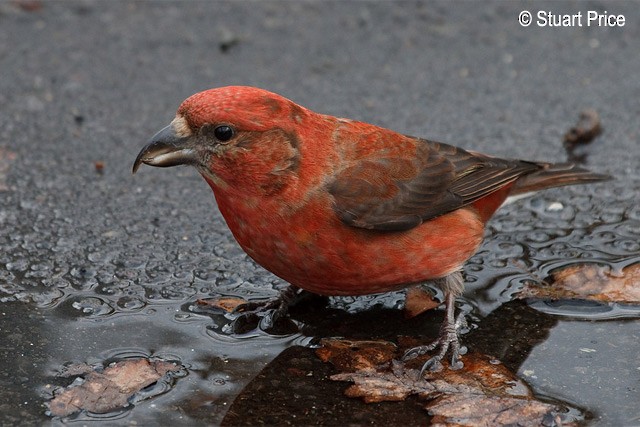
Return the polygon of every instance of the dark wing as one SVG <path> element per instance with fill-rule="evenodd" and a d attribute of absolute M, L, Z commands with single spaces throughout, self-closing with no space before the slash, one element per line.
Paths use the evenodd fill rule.
<path fill-rule="evenodd" d="M 384 151 L 378 156 L 373 155 L 355 161 L 339 172 L 329 186 L 329 191 L 334 197 L 334 209 L 342 221 L 351 226 L 368 229 L 395 231 L 408 230 L 427 220 L 437 217 L 469 204 L 509 184 L 521 176 L 540 169 L 535 163 L 500 159 L 473 153 L 448 145 L 415 138 L 415 150 L 402 156 L 384 157 Z"/>

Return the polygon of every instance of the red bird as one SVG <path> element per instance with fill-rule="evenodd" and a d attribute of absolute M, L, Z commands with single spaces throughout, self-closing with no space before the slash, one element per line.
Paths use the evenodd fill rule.
<path fill-rule="evenodd" d="M 459 357 L 466 350 L 460 347 L 454 319 L 455 297 L 463 292 L 462 265 L 476 252 L 482 241 L 485 224 L 507 197 L 552 187 L 601 181 L 608 178 L 568 163 L 558 164 L 501 159 L 436 142 L 404 135 L 366 123 L 315 113 L 279 95 L 258 88 L 234 86 L 208 90 L 191 96 L 182 103 L 170 125 L 158 132 L 138 155 L 133 166 L 134 173 L 142 163 L 153 166 L 166 167 L 184 164 L 195 166 L 213 190 L 218 206 L 236 240 L 248 255 L 265 268 L 293 285 L 284 295 L 289 297 L 300 288 L 320 295 L 360 295 L 394 291 L 414 284 L 430 282 L 441 288 L 445 295 L 446 315 L 439 337 L 434 343 L 407 351 L 405 359 L 439 348 L 423 368 L 439 369 L 444 356 L 451 350 L 451 368 L 463 367 Z"/>

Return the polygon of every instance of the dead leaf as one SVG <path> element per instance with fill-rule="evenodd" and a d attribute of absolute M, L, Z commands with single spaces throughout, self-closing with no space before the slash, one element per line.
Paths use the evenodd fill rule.
<path fill-rule="evenodd" d="M 433 294 L 421 286 L 414 286 L 407 289 L 405 300 L 405 317 L 409 319 L 417 316 L 428 310 L 439 307 L 438 306 L 442 304 L 436 299 L 435 299 Z"/>
<path fill-rule="evenodd" d="M 170 372 L 176 372 L 183 370 L 181 366 L 171 362 L 161 361 L 152 361 L 142 358 L 140 359 L 129 359 L 118 362 L 106 368 L 102 372 L 92 371 L 87 374 L 83 383 L 77 386 L 71 386 L 55 396 L 49 404 L 50 413 L 54 416 L 66 416 L 82 410 L 98 413 L 106 413 L 116 409 L 128 406 L 130 398 L 139 391 L 156 382 L 166 374 Z M 79 371 L 85 370 L 86 366 L 84 363 Z M 67 370 L 74 371 L 73 367 Z"/>
<path fill-rule="evenodd" d="M 215 297 L 217 298 L 198 299 L 196 304 L 200 305 L 223 310 L 229 313 L 234 312 L 237 307 L 247 304 L 247 301 L 241 298 L 237 297 Z"/>
<path fill-rule="evenodd" d="M 428 395 L 436 390 L 435 386 L 426 381 L 419 379 L 419 369 L 405 371 L 399 366 L 400 362 L 395 361 L 391 372 L 383 371 L 361 371 L 349 373 L 343 373 L 332 375 L 330 379 L 336 381 L 352 381 L 354 384 L 345 390 L 345 395 L 349 397 L 360 397 L 367 403 L 374 403 L 386 401 L 400 401 L 405 399 L 410 395 L 414 394 L 419 395 Z"/>
<path fill-rule="evenodd" d="M 446 394 L 429 403 L 428 408 L 433 417 L 431 421 L 433 426 L 511 426 L 534 425 L 545 425 L 547 419 L 558 419 L 553 425 L 569 426 L 578 424 L 563 422 L 557 407 L 537 400 L 508 397 L 475 394 L 471 392 L 466 394 Z"/>
<path fill-rule="evenodd" d="M 104 161 L 94 161 L 94 165 L 95 171 L 99 174 L 103 174 L 105 165 Z"/>
<path fill-rule="evenodd" d="M 321 339 L 321 347 L 316 350 L 316 353 L 323 362 L 330 362 L 341 371 L 347 371 L 351 372 L 356 371 L 373 369 L 380 365 L 390 362 L 394 356 L 397 347 L 395 344 L 385 341 L 355 341 L 335 339 Z"/>
<path fill-rule="evenodd" d="M 565 134 L 564 139 L 565 146 L 572 147 L 579 144 L 587 144 L 597 137 L 602 131 L 600 119 L 596 110 L 588 109 L 581 112 L 578 123 Z"/>
<path fill-rule="evenodd" d="M 434 425 L 453 426 L 541 425 L 548 420 L 560 419 L 562 423 L 562 415 L 564 408 L 536 399 L 528 385 L 499 362 L 486 355 L 471 353 L 464 356 L 465 367 L 460 370 L 451 370 L 446 368 L 437 372 L 426 372 L 422 378 L 419 372 L 424 359 L 416 363 L 415 359 L 406 363 L 396 360 L 381 364 L 377 363 L 378 359 L 371 360 L 367 363 L 360 361 L 364 369 L 349 371 L 353 366 L 346 363 L 347 371 L 330 376 L 333 381 L 348 381 L 354 383 L 345 390 L 345 396 L 361 398 L 368 403 L 388 401 L 401 401 L 412 395 L 425 401 L 424 406 L 430 413 Z M 357 341 L 346 341 L 344 345 L 345 349 L 368 348 L 372 346 L 371 341 L 365 341 L 363 346 Z M 391 346 L 396 349 L 395 356 L 398 360 L 405 350 L 390 343 L 376 342 L 377 348 L 385 348 Z M 340 363 L 335 362 L 341 358 L 328 358 L 321 356 L 323 361 L 329 361 L 342 371 Z M 340 347 L 339 340 L 329 340 L 330 351 Z M 366 359 L 371 352 L 363 352 L 360 359 Z M 315 351 L 320 355 L 325 353 L 319 349 Z"/>
<path fill-rule="evenodd" d="M 579 299 L 599 301 L 603 302 L 640 303 L 640 262 L 625 267 L 621 271 L 617 271 L 608 266 L 593 264 L 576 264 L 556 271 L 543 283 L 527 283 L 523 289 L 515 296 L 520 299 L 529 298 L 535 298 L 559 300 L 564 299 Z"/>

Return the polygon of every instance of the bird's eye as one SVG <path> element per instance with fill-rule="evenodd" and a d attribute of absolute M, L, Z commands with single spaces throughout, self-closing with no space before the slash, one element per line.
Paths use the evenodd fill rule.
<path fill-rule="evenodd" d="M 228 141 L 233 137 L 234 133 L 233 129 L 229 126 L 225 125 L 220 125 L 222 126 L 217 126 L 214 130 L 214 135 L 216 139 L 222 142 L 224 142 Z"/>

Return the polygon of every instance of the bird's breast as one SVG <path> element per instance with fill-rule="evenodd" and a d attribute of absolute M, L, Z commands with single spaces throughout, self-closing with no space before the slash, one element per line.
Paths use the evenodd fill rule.
<path fill-rule="evenodd" d="M 473 210 L 461 209 L 427 222 L 413 229 L 400 232 L 385 232 L 355 228 L 342 223 L 333 212 L 331 195 L 322 192 L 294 209 L 279 198 L 256 200 L 214 190 L 219 208 L 236 240 L 252 259 L 265 268 L 293 285 L 315 293 L 326 295 L 360 295 L 391 291 L 412 284 L 444 276 L 458 269 L 477 249 L 482 240 L 483 224 Z"/>

